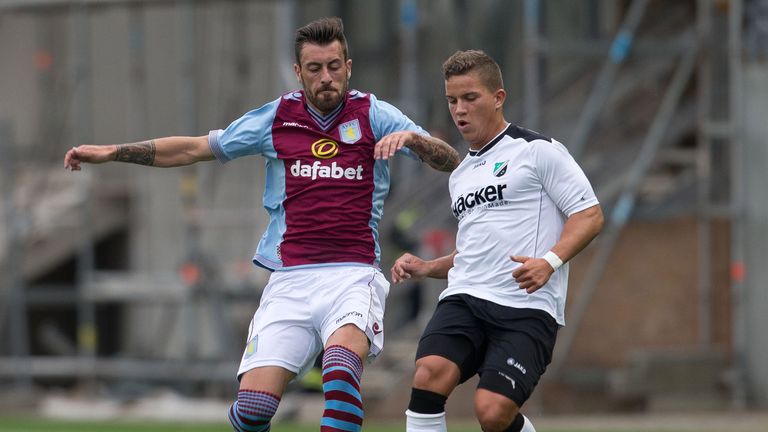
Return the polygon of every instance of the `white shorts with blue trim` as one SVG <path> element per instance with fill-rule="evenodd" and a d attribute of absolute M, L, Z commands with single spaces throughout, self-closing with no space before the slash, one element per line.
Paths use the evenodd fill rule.
<path fill-rule="evenodd" d="M 238 372 L 238 377 L 253 368 L 267 366 L 279 366 L 301 376 L 309 370 L 328 339 L 339 328 L 350 323 L 365 332 L 370 342 L 369 360 L 378 355 L 383 347 L 383 322 L 385 303 L 389 290 L 389 283 L 378 269 L 372 267 L 343 265 L 306 268 L 276 271 L 271 276 L 262 296 L 260 305 L 251 322 L 246 346 Z"/>

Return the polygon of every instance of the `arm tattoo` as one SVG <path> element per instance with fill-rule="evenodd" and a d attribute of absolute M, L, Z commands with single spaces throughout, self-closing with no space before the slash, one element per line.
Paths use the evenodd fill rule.
<path fill-rule="evenodd" d="M 115 161 L 132 163 L 151 166 L 154 164 L 156 149 L 154 140 L 141 142 L 117 145 L 117 148 L 115 156 Z"/>
<path fill-rule="evenodd" d="M 459 165 L 459 156 L 457 151 L 439 139 L 418 135 L 417 138 L 411 141 L 408 146 L 424 160 L 428 164 L 433 168 L 440 171 L 449 172 L 453 171 Z"/>

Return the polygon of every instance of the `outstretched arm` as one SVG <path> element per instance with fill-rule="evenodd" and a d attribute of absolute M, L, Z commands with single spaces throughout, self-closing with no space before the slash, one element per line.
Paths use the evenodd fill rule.
<path fill-rule="evenodd" d="M 374 154 L 375 159 L 387 159 L 393 156 L 399 150 L 404 147 L 407 147 L 414 151 L 419 157 L 433 168 L 440 171 L 451 172 L 459 165 L 459 153 L 448 144 L 442 140 L 434 137 L 422 135 L 411 131 L 402 131 L 389 134 L 376 143 Z"/>
<path fill-rule="evenodd" d="M 213 160 L 214 156 L 208 144 L 207 135 L 198 137 L 168 137 L 133 143 L 110 145 L 80 145 L 69 150 L 64 156 L 64 167 L 73 171 L 81 170 L 81 163 L 88 163 L 97 164 L 114 161 L 159 167 L 172 167 L 189 165 L 201 161 Z"/>
<path fill-rule="evenodd" d="M 398 258 L 391 269 L 391 278 L 394 283 L 398 283 L 408 279 L 418 280 L 427 277 L 442 279 L 446 279 L 449 271 L 453 266 L 453 260 L 458 251 L 454 250 L 451 254 L 429 261 L 425 261 L 418 257 L 409 253 L 404 254 Z"/>
<path fill-rule="evenodd" d="M 596 236 L 602 230 L 604 219 L 600 205 L 594 206 L 573 214 L 566 221 L 559 240 L 550 250 L 564 263 L 570 260 L 588 245 Z M 512 261 L 523 263 L 512 274 L 521 289 L 525 289 L 529 293 L 533 293 L 546 283 L 555 270 L 547 259 L 540 257 L 515 256 L 510 257 Z"/>

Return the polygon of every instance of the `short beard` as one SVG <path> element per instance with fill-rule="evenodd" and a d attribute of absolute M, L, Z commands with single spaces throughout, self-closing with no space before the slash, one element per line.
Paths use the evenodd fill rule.
<path fill-rule="evenodd" d="M 312 92 L 304 86 L 304 90 L 305 96 L 312 105 L 321 112 L 321 114 L 325 115 L 331 112 L 340 105 L 348 88 L 348 81 L 343 84 L 343 85 L 338 93 L 335 93 L 333 97 L 330 98 L 320 97 Z"/>

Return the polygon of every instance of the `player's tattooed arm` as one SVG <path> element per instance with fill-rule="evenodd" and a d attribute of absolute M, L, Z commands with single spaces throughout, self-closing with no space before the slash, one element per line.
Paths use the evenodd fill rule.
<path fill-rule="evenodd" d="M 155 140 L 150 140 L 136 143 L 122 144 L 116 145 L 115 161 L 133 163 L 142 165 L 153 166 L 155 159 L 156 149 Z"/>
<path fill-rule="evenodd" d="M 418 134 L 414 134 L 413 138 L 408 141 L 407 146 L 417 154 L 425 162 L 435 169 L 440 171 L 451 172 L 459 165 L 459 155 L 457 151 L 445 142 L 437 138 Z"/>
<path fill-rule="evenodd" d="M 111 145 L 82 145 L 69 149 L 65 155 L 64 162 L 64 167 L 76 171 L 82 170 L 81 163 L 99 164 L 114 161 L 157 167 L 171 167 L 184 166 L 203 161 L 216 159 L 208 143 L 208 137 L 205 135 L 197 137 L 165 137 L 134 143 Z"/>

